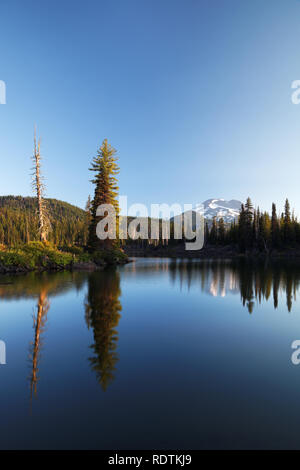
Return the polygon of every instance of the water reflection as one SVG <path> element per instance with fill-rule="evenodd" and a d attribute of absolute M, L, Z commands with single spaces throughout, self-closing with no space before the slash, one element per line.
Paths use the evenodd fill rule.
<path fill-rule="evenodd" d="M 2 433 L 0 447 L 5 448 L 116 448 L 131 449 L 133 444 L 139 448 L 270 448 L 299 448 L 297 433 L 300 417 L 298 410 L 300 379 L 299 369 L 291 361 L 291 342 L 299 337 L 300 315 L 287 315 L 288 311 L 297 312 L 296 295 L 299 289 L 300 267 L 292 263 L 261 263 L 139 259 L 117 270 L 89 273 L 34 274 L 26 276 L 0 276 L 0 332 L 8 347 L 8 365 L 1 367 L 1 383 L 0 392 Z M 34 403 L 35 413 L 28 412 L 30 394 Z M 30 366 L 26 361 L 31 340 Z M 32 310 L 34 306 L 34 326 L 32 330 Z M 273 306 L 279 310 L 274 315 Z M 124 310 L 121 321 L 121 305 Z M 255 312 L 250 318 L 248 312 Z"/>
<path fill-rule="evenodd" d="M 95 372 L 97 379 L 103 390 L 107 389 L 108 385 L 113 381 L 117 363 L 119 359 L 117 351 L 118 334 L 116 330 L 120 319 L 121 305 L 119 298 L 121 294 L 120 283 L 120 272 L 113 270 L 106 270 L 105 272 L 85 273 L 63 273 L 49 274 L 45 273 L 37 274 L 32 273 L 25 276 L 0 276 L 0 299 L 11 300 L 26 298 L 36 298 L 36 304 L 33 317 L 33 340 L 29 343 L 30 377 L 30 393 L 31 399 L 38 395 L 39 369 L 42 349 L 45 341 L 46 322 L 50 307 L 49 297 L 54 297 L 74 288 L 79 291 L 87 281 L 88 285 L 84 308 L 86 325 L 93 330 L 94 343 L 90 346 L 94 354 L 88 358 L 91 365 L 91 369 Z"/>
<path fill-rule="evenodd" d="M 116 329 L 120 319 L 121 304 L 119 298 L 121 294 L 120 283 L 120 276 L 119 272 L 112 270 L 107 270 L 105 273 L 99 272 L 92 273 L 89 277 L 88 282 L 88 291 L 85 304 L 85 316 L 87 327 L 93 329 L 94 341 L 92 348 L 94 355 L 89 358 L 92 370 L 96 373 L 97 379 L 104 391 L 113 380 L 117 362 L 119 360 L 117 352 L 118 333 Z"/>
<path fill-rule="evenodd" d="M 178 261 L 174 260 L 169 265 L 170 280 L 174 283 L 179 282 L 181 290 L 185 286 L 189 289 L 196 286 L 200 287 L 202 291 L 216 297 L 219 296 L 224 297 L 228 294 L 235 294 L 240 293 L 242 304 L 252 313 L 256 303 L 261 304 L 263 300 L 267 301 L 272 298 L 275 310 L 278 306 L 278 302 L 279 294 L 286 296 L 286 305 L 289 312 L 292 311 L 293 304 L 296 300 L 296 296 L 300 283 L 300 267 L 296 263 L 290 262 L 251 262 L 243 260 L 235 261 L 204 261 L 182 260 Z"/>
<path fill-rule="evenodd" d="M 14 300 L 28 298 L 37 298 L 44 289 L 48 291 L 48 296 L 54 296 L 65 293 L 70 290 L 76 289 L 78 291 L 83 287 L 86 280 L 86 273 L 80 272 L 68 272 L 50 273 L 45 272 L 39 273 L 31 273 L 24 275 L 0 275 L 0 299 L 7 300 Z"/>
<path fill-rule="evenodd" d="M 50 274 L 46 273 L 31 273 L 25 276 L 21 276 L 16 278 L 6 278 L 6 283 L 0 284 L 0 297 L 10 298 L 31 297 L 38 297 L 37 302 L 33 316 L 33 321 L 34 339 L 30 342 L 29 351 L 30 369 L 31 367 L 30 378 L 30 401 L 32 402 L 33 395 L 37 399 L 37 389 L 39 378 L 39 367 L 41 359 L 41 354 L 43 346 L 44 334 L 46 329 L 47 315 L 50 308 L 49 296 L 55 296 L 74 288 L 78 291 L 83 287 L 85 281 L 85 277 L 83 273 L 75 273 L 63 272 L 61 273 L 54 273 Z"/>
<path fill-rule="evenodd" d="M 71 273 L 69 272 L 51 273 L 42 272 L 44 273 L 30 273 L 26 275 L 14 276 L 0 276 L 0 300 L 12 300 L 28 298 L 36 299 L 33 316 L 33 340 L 29 342 L 29 356 L 30 372 L 29 376 L 30 388 L 30 402 L 33 397 L 37 398 L 38 392 L 39 368 L 47 319 L 47 315 L 50 307 L 49 297 L 53 297 L 64 293 L 75 288 L 78 292 L 83 286 L 86 281 L 86 277 L 85 273 Z"/>
<path fill-rule="evenodd" d="M 117 353 L 118 335 L 117 329 L 121 316 L 120 289 L 120 275 L 124 280 L 145 279 L 162 276 L 168 279 L 182 290 L 200 289 L 201 292 L 214 297 L 224 297 L 228 295 L 240 295 L 242 305 L 246 308 L 251 315 L 255 307 L 265 301 L 272 302 L 276 310 L 283 297 L 288 311 L 292 311 L 300 284 L 300 268 L 295 263 L 277 262 L 278 263 L 235 261 L 175 260 L 148 259 L 137 261 L 120 270 L 108 270 L 104 272 L 84 273 L 30 274 L 26 276 L 0 276 L 0 299 L 6 301 L 25 298 L 35 298 L 35 308 L 33 328 L 33 338 L 30 343 L 30 396 L 35 398 L 38 392 L 39 372 L 42 347 L 45 340 L 45 329 L 50 306 L 50 298 L 64 293 L 75 288 L 79 292 L 87 283 L 87 293 L 85 297 L 84 312 L 86 326 L 93 332 L 92 356 L 87 350 L 87 356 L 90 366 L 103 390 L 107 389 L 114 379 L 119 358 Z"/>
<path fill-rule="evenodd" d="M 50 304 L 47 296 L 48 292 L 47 288 L 43 288 L 40 293 L 37 304 L 37 309 L 36 316 L 34 313 L 33 319 L 34 337 L 34 341 L 30 345 L 30 356 L 32 364 L 32 368 L 30 380 L 31 400 L 33 396 L 37 397 L 37 384 L 39 379 L 38 375 L 40 358 L 42 346 L 42 335 L 45 330 L 45 327 L 47 319 L 47 314 L 50 307 Z"/>

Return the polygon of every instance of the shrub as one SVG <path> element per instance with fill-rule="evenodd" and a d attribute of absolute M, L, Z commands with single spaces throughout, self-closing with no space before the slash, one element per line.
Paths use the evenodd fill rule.
<path fill-rule="evenodd" d="M 31 242 L 22 246 L 23 247 L 8 250 L 4 252 L 0 252 L 0 263 L 6 267 L 17 267 L 29 269 L 43 268 L 59 269 L 71 264 L 73 260 L 73 255 L 69 253 L 59 252 L 51 243 L 37 242 Z"/>
<path fill-rule="evenodd" d="M 93 259 L 96 264 L 100 264 L 104 262 L 110 265 L 113 264 L 125 262 L 128 260 L 128 257 L 121 249 L 115 248 L 108 250 L 99 250 L 93 253 L 92 256 Z"/>
<path fill-rule="evenodd" d="M 65 253 L 69 253 L 77 255 L 80 255 L 85 253 L 83 247 L 77 246 L 63 246 L 58 248 L 60 249 L 58 250 L 65 252 Z"/>

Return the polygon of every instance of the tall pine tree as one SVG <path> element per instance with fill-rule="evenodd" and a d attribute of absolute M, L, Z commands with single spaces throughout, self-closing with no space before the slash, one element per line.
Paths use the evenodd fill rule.
<path fill-rule="evenodd" d="M 104 240 L 100 240 L 97 236 L 96 231 L 97 225 L 105 216 L 98 216 L 96 215 L 98 207 L 104 204 L 110 204 L 114 207 L 116 215 L 116 228 L 118 229 L 119 205 L 117 197 L 118 195 L 118 181 L 116 176 L 119 172 L 119 168 L 117 164 L 116 151 L 105 139 L 102 144 L 92 162 L 90 170 L 95 172 L 95 177 L 92 181 L 95 185 L 95 193 L 91 208 L 91 220 L 89 228 L 89 240 L 88 244 L 90 249 L 94 251 L 98 249 L 111 248 L 117 245 L 119 241 L 107 238 Z M 118 237 L 118 231 L 117 232 L 117 239 Z"/>
<path fill-rule="evenodd" d="M 277 215 L 276 206 L 274 202 L 272 205 L 272 210 L 271 227 L 272 247 L 274 248 L 278 248 L 280 241 L 279 224 Z"/>
<path fill-rule="evenodd" d="M 290 205 L 288 199 L 286 199 L 285 204 L 283 222 L 283 234 L 284 240 L 286 244 L 292 241 L 292 229 L 291 214 Z"/>

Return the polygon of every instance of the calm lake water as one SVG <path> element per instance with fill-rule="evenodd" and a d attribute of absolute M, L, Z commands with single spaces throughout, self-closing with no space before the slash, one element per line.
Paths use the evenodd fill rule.
<path fill-rule="evenodd" d="M 300 283 L 300 269 L 291 264 L 272 265 L 225 262 L 174 261 L 165 259 L 138 259 L 133 263 L 115 270 L 93 273 L 66 273 L 0 277 L 0 339 L 6 343 L 6 365 L 0 365 L 1 448 L 130 449 L 300 448 L 300 366 L 293 365 L 291 343 L 300 337 L 300 304 L 297 299 Z"/>

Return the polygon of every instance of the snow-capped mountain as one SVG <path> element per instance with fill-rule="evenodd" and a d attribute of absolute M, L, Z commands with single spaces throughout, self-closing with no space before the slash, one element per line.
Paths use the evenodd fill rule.
<path fill-rule="evenodd" d="M 205 219 L 211 220 L 215 217 L 218 219 L 223 218 L 224 222 L 228 223 L 232 222 L 239 216 L 239 212 L 241 207 L 241 202 L 237 200 L 233 200 L 227 201 L 223 199 L 208 199 L 202 203 L 202 207 L 198 205 L 196 205 L 194 210 L 197 211 L 197 210 L 203 213 Z"/>

